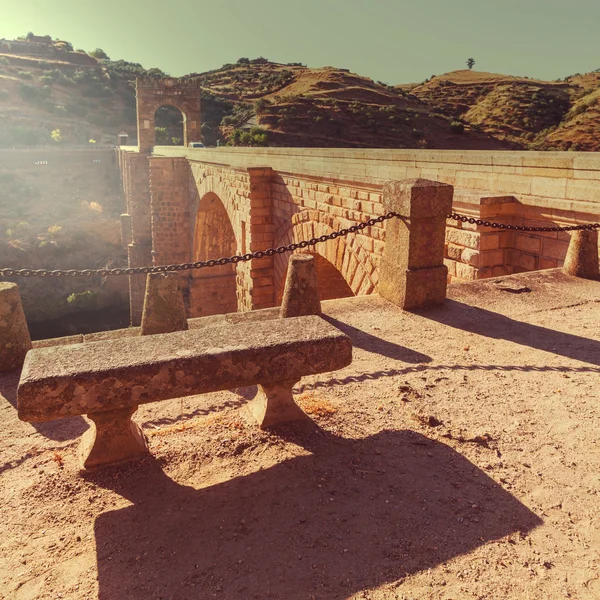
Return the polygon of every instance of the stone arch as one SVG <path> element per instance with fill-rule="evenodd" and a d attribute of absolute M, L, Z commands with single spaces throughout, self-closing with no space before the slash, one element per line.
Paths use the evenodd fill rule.
<path fill-rule="evenodd" d="M 220 180 L 214 176 L 198 170 L 195 165 L 192 165 L 192 172 L 196 187 L 196 193 L 191 206 L 191 224 L 192 248 L 195 228 L 195 217 L 198 211 L 200 202 L 207 194 L 213 194 L 217 196 L 222 203 L 227 213 L 230 222 L 233 228 L 236 239 L 236 253 L 242 252 L 245 253 L 246 249 L 241 247 L 239 242 L 241 225 L 240 216 L 235 207 L 235 191 Z"/>
<path fill-rule="evenodd" d="M 136 83 L 136 105 L 137 111 L 138 145 L 141 152 L 150 152 L 155 144 L 155 123 L 154 116 L 158 108 L 162 106 L 173 106 L 179 109 L 183 116 L 183 142 L 186 147 L 191 141 L 201 141 L 200 100 L 200 88 L 197 82 L 188 80 L 169 78 L 137 78 Z"/>
<path fill-rule="evenodd" d="M 233 226 L 224 204 L 216 193 L 211 191 L 197 198 L 192 216 L 192 262 L 230 256 L 236 253 L 237 243 Z M 237 312 L 237 276 L 235 263 L 203 269 L 192 270 L 189 280 L 190 300 L 190 316 L 194 317 L 233 312 Z"/>
<path fill-rule="evenodd" d="M 338 238 L 297 251 L 319 255 L 317 259 L 317 276 L 326 277 L 328 272 L 331 276 L 336 272 L 341 276 L 351 294 L 332 296 L 329 292 L 344 289 L 340 282 L 333 282 L 335 286 L 320 286 L 327 290 L 322 299 L 352 295 L 361 295 L 374 293 L 376 286 L 373 280 L 374 266 L 369 255 L 361 245 L 353 233 L 348 236 Z M 314 210 L 306 210 L 295 214 L 281 229 L 277 237 L 276 246 L 286 245 L 330 234 L 343 228 L 340 222 L 333 216 L 323 212 Z M 274 261 L 275 286 L 278 304 L 280 303 L 290 254 L 276 254 Z"/>

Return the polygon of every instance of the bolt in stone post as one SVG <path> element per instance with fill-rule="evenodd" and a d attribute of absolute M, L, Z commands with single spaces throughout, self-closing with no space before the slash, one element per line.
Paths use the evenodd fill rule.
<path fill-rule="evenodd" d="M 442 183 L 420 179 L 404 181 L 389 181 L 384 185 L 383 202 L 385 212 L 396 212 L 404 218 L 392 218 L 386 222 L 386 237 L 380 272 L 379 295 L 406 310 L 443 303 L 446 297 L 447 275 L 447 267 L 443 264 L 446 218 L 452 209 L 453 187 Z"/>
<path fill-rule="evenodd" d="M 306 254 L 297 254 L 290 257 L 280 313 L 282 318 L 322 314 L 316 273 L 314 256 Z"/>
<path fill-rule="evenodd" d="M 32 347 L 30 336 L 23 309 L 17 284 L 6 282 L 0 282 L 0 372 L 5 372 L 22 367 L 26 354 Z"/>
<path fill-rule="evenodd" d="M 180 277 L 176 274 L 158 273 L 152 273 L 147 276 L 146 290 L 141 325 L 141 335 L 148 335 L 187 330 L 188 326 L 186 310 L 182 294 Z"/>
<path fill-rule="evenodd" d="M 598 251 L 598 231 L 581 230 L 571 231 L 571 237 L 563 268 L 566 273 L 573 276 L 589 279 L 598 279 L 600 275 Z"/>

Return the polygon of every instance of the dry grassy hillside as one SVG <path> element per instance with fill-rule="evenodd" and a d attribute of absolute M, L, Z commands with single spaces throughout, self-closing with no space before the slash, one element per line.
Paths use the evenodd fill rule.
<path fill-rule="evenodd" d="M 492 149 L 509 147 L 507 143 L 495 139 L 486 132 L 452 123 L 452 119 L 413 96 L 393 87 L 335 68 L 309 69 L 298 64 L 282 65 L 259 59 L 253 60 L 242 59 L 237 63 L 206 73 L 188 75 L 202 84 L 203 137 L 207 144 L 214 145 L 218 140 L 239 145 L 324 146 L 355 147 Z M 113 143 L 119 130 L 124 129 L 135 141 L 135 76 L 164 76 L 159 69 L 145 70 L 140 64 L 102 60 L 95 65 L 85 66 L 38 58 L 0 54 L 0 147 L 12 147 L 54 144 L 89 144 L 89 140 Z M 180 115 L 166 112 L 156 122 L 165 129 L 163 143 L 172 143 L 172 138 L 181 139 Z M 60 140 L 53 139 L 52 132 L 60 129 Z"/>
<path fill-rule="evenodd" d="M 460 120 L 499 139 L 514 143 L 528 149 L 567 150 L 600 150 L 600 110 L 597 105 L 600 92 L 600 73 L 592 73 L 572 76 L 562 81 L 544 81 L 475 71 L 461 70 L 434 77 L 418 86 L 398 86 L 404 90 L 408 89 L 423 102 L 442 111 L 447 115 Z"/>
<path fill-rule="evenodd" d="M 213 97 L 233 102 L 233 110 L 219 124 L 209 123 L 211 127 L 220 126 L 222 135 L 231 138 L 236 128 L 260 127 L 266 132 L 269 145 L 296 146 L 419 148 L 464 148 L 481 149 L 504 148 L 508 146 L 484 132 L 453 127 L 451 119 L 403 91 L 341 69 L 330 67 L 311 69 L 297 64 L 287 65 L 273 63 L 259 59 L 247 62 L 243 59 L 239 63 L 205 74 L 192 74 Z"/>

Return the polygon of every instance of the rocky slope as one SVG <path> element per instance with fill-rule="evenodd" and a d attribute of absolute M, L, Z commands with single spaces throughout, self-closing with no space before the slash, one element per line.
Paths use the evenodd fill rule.
<path fill-rule="evenodd" d="M 434 77 L 420 85 L 399 87 L 408 90 L 423 102 L 500 140 L 513 143 L 527 149 L 556 150 L 600 150 L 600 108 L 597 103 L 600 92 L 600 73 L 579 74 L 560 81 L 543 81 L 482 72 L 463 70 Z"/>

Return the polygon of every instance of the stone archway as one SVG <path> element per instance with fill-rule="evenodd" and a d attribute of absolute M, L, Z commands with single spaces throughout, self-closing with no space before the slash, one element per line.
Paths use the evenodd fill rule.
<path fill-rule="evenodd" d="M 300 251 L 315 255 L 318 283 L 322 300 L 374 293 L 376 286 L 372 279 L 375 269 L 368 255 L 357 240 L 354 234 L 328 241 Z M 275 246 L 287 245 L 341 230 L 343 226 L 332 216 L 319 211 L 307 210 L 295 214 L 280 231 Z M 274 261 L 276 300 L 280 305 L 289 259 L 289 254 L 277 254 Z"/>
<path fill-rule="evenodd" d="M 203 261 L 215 258 L 230 256 L 236 253 L 237 244 L 232 224 L 222 201 L 214 192 L 208 192 L 198 202 L 193 229 L 192 252 L 192 261 Z M 196 317 L 233 312 L 237 312 L 237 297 L 236 264 L 229 264 L 203 269 L 193 270 L 190 279 L 190 317 Z"/>
<path fill-rule="evenodd" d="M 186 147 L 191 141 L 201 141 L 200 100 L 201 91 L 198 83 L 194 81 L 170 78 L 137 78 L 136 83 L 136 104 L 137 110 L 138 144 L 140 152 L 150 152 L 155 144 L 155 112 L 162 106 L 174 106 L 180 110 L 183 116 L 183 143 Z"/>

